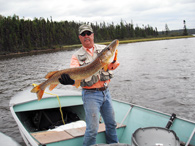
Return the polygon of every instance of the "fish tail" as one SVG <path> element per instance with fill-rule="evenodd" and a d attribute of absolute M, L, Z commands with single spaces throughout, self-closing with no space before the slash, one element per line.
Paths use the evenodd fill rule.
<path fill-rule="evenodd" d="M 44 93 L 44 89 L 43 91 L 40 87 L 40 85 L 39 85 L 35 87 L 31 90 L 32 91 L 30 92 L 37 93 L 38 100 L 41 100 Z"/>

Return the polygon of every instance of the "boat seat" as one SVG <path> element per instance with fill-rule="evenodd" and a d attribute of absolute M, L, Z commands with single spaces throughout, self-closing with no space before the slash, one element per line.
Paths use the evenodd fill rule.
<path fill-rule="evenodd" d="M 31 133 L 31 134 L 38 143 L 43 144 L 47 144 L 49 143 L 61 141 L 71 139 L 78 137 L 84 136 L 86 128 L 87 127 L 80 127 L 82 128 L 77 128 L 69 129 L 62 131 L 46 131 Z M 106 124 L 103 123 L 99 124 L 98 134 L 99 133 L 104 132 L 105 130 L 105 125 Z M 118 122 L 117 125 L 117 129 L 119 128 L 126 127 L 126 125 L 120 125 Z"/>
<path fill-rule="evenodd" d="M 154 146 L 169 146 L 167 145 L 176 146 L 180 146 L 179 138 L 177 137 L 175 132 L 171 130 L 165 128 L 159 127 L 146 127 L 144 128 L 140 128 L 135 131 L 132 136 L 132 146 Z"/>

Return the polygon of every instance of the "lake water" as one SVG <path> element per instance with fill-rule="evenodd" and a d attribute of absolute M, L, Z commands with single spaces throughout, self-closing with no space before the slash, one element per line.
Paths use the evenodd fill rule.
<path fill-rule="evenodd" d="M 188 38 L 186 39 L 179 39 L 147 42 L 124 44 L 119 45 L 118 50 L 118 61 L 120 62 L 120 66 L 114 71 L 115 75 L 110 84 L 110 89 L 112 97 L 118 99 L 128 102 L 130 102 L 167 113 L 175 113 L 180 117 L 195 121 L 195 47 L 195 38 Z M 69 67 L 70 60 L 72 55 L 76 50 L 65 51 L 50 53 L 6 59 L 1 59 L 0 62 L 0 126 L 0 132 L 1 132 L 11 137 L 23 146 L 24 144 L 16 124 L 11 115 L 9 108 L 9 102 L 12 96 L 28 87 L 33 83 L 39 83 L 43 81 L 46 74 L 50 71 L 63 69 Z M 75 90 L 80 90 L 73 87 L 68 86 L 66 87 Z M 62 88 L 60 84 L 58 88 Z"/>

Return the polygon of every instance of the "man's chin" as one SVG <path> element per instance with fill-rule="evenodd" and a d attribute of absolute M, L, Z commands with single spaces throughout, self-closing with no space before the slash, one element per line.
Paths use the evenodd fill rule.
<path fill-rule="evenodd" d="M 90 46 L 91 44 L 91 42 L 90 41 L 86 41 L 84 42 L 85 46 Z"/>

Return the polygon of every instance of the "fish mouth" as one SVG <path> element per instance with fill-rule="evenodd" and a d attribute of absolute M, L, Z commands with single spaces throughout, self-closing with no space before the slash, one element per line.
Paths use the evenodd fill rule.
<path fill-rule="evenodd" d="M 119 44 L 119 40 L 116 40 L 117 45 L 116 46 L 117 48 Z"/>
<path fill-rule="evenodd" d="M 110 49 L 108 50 L 114 51 L 116 51 L 114 50 L 118 47 L 119 43 L 119 39 L 118 41 L 117 39 L 113 41 L 108 48 Z"/>
<path fill-rule="evenodd" d="M 100 57 L 102 62 L 107 63 L 111 63 L 113 61 L 115 54 L 114 56 L 117 47 L 119 43 L 119 42 L 117 39 L 113 41 L 100 52 L 98 56 Z"/>
<path fill-rule="evenodd" d="M 115 39 L 117 40 L 112 41 L 116 43 L 113 45 L 116 49 L 117 48 L 119 44 L 119 40 Z"/>

